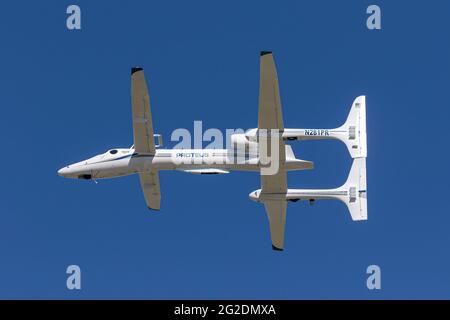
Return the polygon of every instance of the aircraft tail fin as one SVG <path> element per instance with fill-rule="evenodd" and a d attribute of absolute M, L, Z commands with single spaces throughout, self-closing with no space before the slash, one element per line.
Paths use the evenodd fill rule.
<path fill-rule="evenodd" d="M 367 157 L 367 145 L 366 122 L 366 101 L 365 96 L 358 96 L 354 101 L 346 121 L 343 126 L 335 130 L 341 130 L 346 133 L 338 138 L 345 143 L 352 157 L 352 158 Z"/>
<path fill-rule="evenodd" d="M 346 182 L 340 189 L 344 190 L 348 192 L 347 196 L 340 199 L 342 201 L 346 204 L 348 208 L 352 218 L 352 220 L 356 221 L 361 220 L 367 220 L 368 216 L 367 211 L 367 194 L 366 171 L 366 158 L 358 158 L 353 160 L 353 162 L 348 178 Z"/>

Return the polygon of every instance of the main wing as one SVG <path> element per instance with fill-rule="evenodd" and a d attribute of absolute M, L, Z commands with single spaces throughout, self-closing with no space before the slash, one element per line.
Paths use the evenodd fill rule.
<path fill-rule="evenodd" d="M 265 200 L 263 201 L 269 222 L 273 250 L 283 250 L 284 246 L 284 240 L 286 217 L 286 212 L 287 204 L 285 196 L 287 192 L 287 180 L 285 168 L 280 166 L 276 175 L 261 175 L 261 193 L 263 198 L 265 194 L 279 195 L 279 197 L 274 197 L 270 200 Z"/>
<path fill-rule="evenodd" d="M 161 198 L 160 187 L 159 176 L 158 171 L 154 170 L 148 172 L 144 172 L 139 174 L 141 186 L 148 208 L 155 210 L 160 210 L 160 204 Z"/>
<path fill-rule="evenodd" d="M 272 248 L 275 250 L 283 250 L 285 229 L 287 203 L 285 197 L 287 190 L 287 179 L 285 166 L 286 158 L 285 145 L 282 137 L 282 133 L 284 129 L 281 107 L 277 74 L 272 52 L 261 52 L 260 61 L 260 82 L 259 101 L 258 124 L 258 132 L 261 133 L 262 129 L 266 130 L 268 140 L 259 137 L 259 152 L 265 147 L 273 160 L 275 150 L 271 150 L 272 143 L 270 139 L 278 139 L 278 169 L 276 173 L 268 175 L 261 172 L 261 194 L 266 194 L 279 195 L 279 197 L 270 197 L 274 200 L 267 200 L 263 201 L 269 222 L 272 242 Z M 274 129 L 280 134 L 273 135 L 269 132 Z"/>
<path fill-rule="evenodd" d="M 272 53 L 266 51 L 262 51 L 260 57 L 260 80 L 259 101 L 258 124 L 258 131 L 261 135 L 258 140 L 259 142 L 259 150 L 261 156 L 261 150 L 267 148 L 267 154 L 273 156 L 271 148 L 272 144 L 270 139 L 278 139 L 278 151 L 279 167 L 278 171 L 274 176 L 270 175 L 261 175 L 262 192 L 277 193 L 286 192 L 287 188 L 286 173 L 285 168 L 286 156 L 285 145 L 282 136 L 284 129 L 283 119 L 281 109 L 281 105 L 277 73 Z M 271 130 L 278 130 L 279 136 L 274 136 L 271 134 Z M 262 134 L 261 129 L 265 130 L 267 134 Z M 267 136 L 267 139 L 260 139 L 264 136 Z"/>
<path fill-rule="evenodd" d="M 258 128 L 269 129 L 278 129 L 281 131 L 285 130 L 281 111 L 281 105 L 277 73 L 272 53 L 270 52 L 262 51 L 260 55 L 260 80 L 259 103 Z"/>
<path fill-rule="evenodd" d="M 284 247 L 284 240 L 286 217 L 286 211 L 287 203 L 285 199 L 277 200 L 264 201 L 265 208 L 269 221 L 270 229 L 272 244 L 272 248 L 275 250 L 282 251 Z"/>
<path fill-rule="evenodd" d="M 150 108 L 150 100 L 143 70 L 142 68 L 132 68 L 131 73 L 131 86 L 132 108 L 134 142 L 135 152 L 142 154 L 155 155 L 155 148 L 153 134 L 152 118 Z"/>

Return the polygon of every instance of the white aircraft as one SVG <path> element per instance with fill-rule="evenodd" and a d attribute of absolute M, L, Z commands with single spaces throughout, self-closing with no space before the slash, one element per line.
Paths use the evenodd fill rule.
<path fill-rule="evenodd" d="M 250 199 L 264 204 L 268 216 L 273 250 L 283 250 L 287 201 L 309 200 L 311 204 L 317 199 L 338 199 L 346 204 L 353 220 L 367 220 L 366 174 L 365 161 L 367 154 L 365 113 L 365 97 L 361 96 L 355 99 L 346 122 L 341 127 L 334 129 L 285 129 L 283 124 L 277 74 L 272 53 L 263 51 L 260 56 L 260 82 L 258 128 L 248 130 L 244 133 L 231 135 L 231 141 L 234 147 L 226 149 L 162 149 L 162 136 L 154 134 L 150 106 L 150 101 L 143 69 L 138 67 L 131 69 L 131 87 L 134 145 L 130 148 L 116 148 L 83 161 L 72 164 L 58 170 L 59 175 L 66 178 L 93 179 L 110 178 L 138 173 L 148 209 L 159 210 L 161 198 L 159 176 L 159 170 L 179 170 L 190 173 L 201 174 L 223 174 L 233 170 L 261 172 L 261 189 L 249 193 Z M 287 189 L 287 171 L 313 169 L 313 162 L 297 159 L 289 145 L 285 145 L 285 140 L 312 140 L 314 139 L 337 139 L 346 144 L 350 154 L 354 159 L 347 182 L 340 188 L 323 190 Z M 277 171 L 272 174 L 263 174 L 266 162 L 262 162 L 262 151 L 268 141 L 278 143 Z M 263 132 L 272 132 L 265 135 L 263 139 Z M 158 142 L 155 146 L 155 137 Z"/>

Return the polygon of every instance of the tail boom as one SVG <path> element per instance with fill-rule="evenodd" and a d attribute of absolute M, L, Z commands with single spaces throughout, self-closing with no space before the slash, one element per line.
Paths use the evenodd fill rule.
<path fill-rule="evenodd" d="M 289 201 L 308 200 L 312 202 L 316 200 L 325 200 L 330 199 L 335 200 L 339 200 L 345 203 L 349 211 L 353 221 L 368 220 L 367 208 L 366 169 L 365 158 L 356 158 L 353 162 L 347 181 L 341 187 L 333 189 L 287 189 L 287 191 L 282 193 L 269 193 L 256 190 L 249 194 L 250 199 L 257 202 L 278 201 L 282 200 Z"/>
<path fill-rule="evenodd" d="M 366 158 L 356 158 L 353 162 L 348 178 L 345 184 L 338 188 L 334 189 L 288 189 L 286 196 L 286 199 L 290 201 L 303 200 L 314 200 L 335 199 L 344 202 L 347 206 L 353 221 L 367 220 L 368 216 L 367 209 L 367 194 L 366 171 Z"/>
<path fill-rule="evenodd" d="M 354 101 L 347 119 L 345 123 L 340 127 L 333 129 L 292 129 L 286 128 L 283 133 L 283 139 L 288 140 L 309 140 L 336 139 L 342 141 L 347 147 L 352 158 L 367 157 L 367 145 L 366 122 L 366 105 L 365 96 L 359 96 Z"/>

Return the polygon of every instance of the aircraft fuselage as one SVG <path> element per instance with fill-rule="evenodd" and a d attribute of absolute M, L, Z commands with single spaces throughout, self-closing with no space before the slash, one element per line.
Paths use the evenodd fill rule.
<path fill-rule="evenodd" d="M 259 156 L 252 154 L 238 154 L 234 151 L 226 149 L 157 149 L 155 155 L 139 154 L 132 149 L 113 149 L 89 159 L 72 164 L 62 168 L 58 172 L 59 175 L 67 178 L 90 179 L 97 179 L 118 177 L 143 172 L 147 172 L 153 169 L 160 170 L 179 170 L 203 174 L 226 173 L 233 170 L 246 171 L 260 171 Z M 286 170 L 298 170 L 311 169 L 313 165 L 311 162 L 297 159 L 286 158 Z"/>

